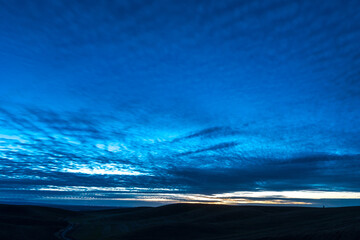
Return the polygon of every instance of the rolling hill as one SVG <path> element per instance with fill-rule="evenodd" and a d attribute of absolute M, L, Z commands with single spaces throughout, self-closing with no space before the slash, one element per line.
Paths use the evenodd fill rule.
<path fill-rule="evenodd" d="M 148 207 L 111 209 L 91 211 L 72 211 L 48 207 L 0 205 L 0 239 L 25 240 L 30 239 L 95 240 L 114 240 L 119 239 L 123 240 L 158 239 L 183 239 L 266 240 L 304 239 L 309 240 L 319 240 L 346 239 L 353 240 L 360 239 L 360 207 L 328 208 L 282 207 L 252 206 L 231 206 L 188 204 L 173 204 L 154 208 Z"/>

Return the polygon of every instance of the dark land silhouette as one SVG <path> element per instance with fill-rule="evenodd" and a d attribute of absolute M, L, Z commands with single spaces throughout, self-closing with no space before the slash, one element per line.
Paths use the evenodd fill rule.
<path fill-rule="evenodd" d="M 86 211 L 74 211 L 56 208 L 34 206 L 0 205 L 0 239 L 5 240 L 9 239 L 14 240 L 50 240 L 54 239 L 71 240 L 120 240 L 162 239 L 166 240 L 179 239 L 268 240 L 285 240 L 290 239 L 323 240 L 344 239 L 355 240 L 360 239 L 360 207 L 326 208 L 292 207 L 244 206 L 231 206 L 188 204 L 173 204 L 154 208 L 150 207 L 126 208 Z"/>

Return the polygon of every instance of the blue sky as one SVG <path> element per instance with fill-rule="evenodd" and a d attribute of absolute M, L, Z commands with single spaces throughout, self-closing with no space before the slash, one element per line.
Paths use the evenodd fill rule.
<path fill-rule="evenodd" d="M 0 1 L 0 201 L 24 201 L 69 204 L 115 205 L 124 206 L 153 205 L 176 202 L 202 202 L 236 204 L 286 204 L 343 206 L 360 204 L 360 11 L 360 1 L 138 1 L 52 1 Z"/>

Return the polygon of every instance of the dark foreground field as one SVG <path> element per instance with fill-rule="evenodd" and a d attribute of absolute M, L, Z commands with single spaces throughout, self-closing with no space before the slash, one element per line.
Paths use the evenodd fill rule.
<path fill-rule="evenodd" d="M 168 240 L 175 239 L 222 239 L 226 240 L 239 239 L 253 240 L 278 239 L 300 239 L 313 240 L 352 239 L 356 240 L 360 239 L 360 207 L 334 208 L 323 209 L 319 208 L 277 207 L 243 206 L 238 207 L 229 206 L 176 204 L 153 208 L 128 208 L 94 211 L 72 211 L 47 207 L 0 205 L 0 239 L 24 240 L 31 239 L 47 239 L 77 240 L 94 239 L 98 240 L 105 239 L 109 240 L 122 239 L 164 239 Z"/>

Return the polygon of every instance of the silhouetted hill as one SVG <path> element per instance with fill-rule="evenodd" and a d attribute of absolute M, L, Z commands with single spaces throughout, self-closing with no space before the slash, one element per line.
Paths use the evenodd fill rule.
<path fill-rule="evenodd" d="M 41 239 L 106 240 L 125 239 L 129 240 L 154 239 L 209 239 L 240 240 L 244 239 L 251 240 L 280 240 L 291 239 L 322 240 L 342 239 L 351 240 L 360 239 L 360 207 L 332 208 L 278 207 L 252 206 L 230 206 L 191 204 L 176 204 L 153 208 L 148 207 L 136 208 L 125 208 L 90 211 L 72 211 L 45 207 L 0 205 L 0 239 Z"/>
<path fill-rule="evenodd" d="M 16 240 L 19 239 L 28 240 L 57 239 L 53 234 L 68 225 L 66 218 L 76 216 L 75 212 L 54 208 L 34 206 L 8 205 L 0 205 L 0 239 L 12 239 Z"/>

